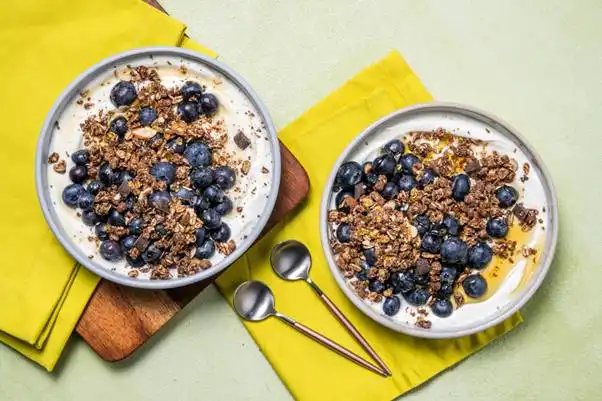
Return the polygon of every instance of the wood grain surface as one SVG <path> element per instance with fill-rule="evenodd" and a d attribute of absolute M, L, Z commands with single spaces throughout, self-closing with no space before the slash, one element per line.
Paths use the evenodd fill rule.
<path fill-rule="evenodd" d="M 101 358 L 107 361 L 118 361 L 128 357 L 143 344 L 197 295 L 217 278 L 217 276 L 202 282 L 179 289 L 154 291 L 137 289 L 121 286 L 105 280 L 101 281 L 76 327 L 77 332 Z M 280 190 L 273 213 L 262 234 L 266 232 L 301 203 L 309 192 L 309 182 L 307 174 L 298 161 L 284 145 L 280 143 L 282 167 Z M 148 3 L 164 12 L 161 6 L 155 0 L 144 0 Z"/>

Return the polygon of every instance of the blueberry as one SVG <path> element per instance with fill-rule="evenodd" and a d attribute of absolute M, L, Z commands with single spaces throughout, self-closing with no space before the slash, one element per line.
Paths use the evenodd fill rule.
<path fill-rule="evenodd" d="M 228 214 L 233 208 L 233 204 L 230 198 L 226 196 L 225 196 L 222 202 L 218 204 L 214 207 L 215 211 L 221 216 L 224 216 Z"/>
<path fill-rule="evenodd" d="M 159 237 L 163 237 L 167 235 L 168 233 L 167 229 L 161 224 L 157 224 L 155 227 L 155 232 Z"/>
<path fill-rule="evenodd" d="M 124 182 L 129 182 L 129 181 L 133 180 L 134 176 L 133 174 L 127 171 L 123 170 L 114 170 L 114 183 L 115 185 L 119 185 Z"/>
<path fill-rule="evenodd" d="M 144 126 L 148 126 L 152 124 L 157 118 L 157 113 L 154 108 L 150 107 L 144 107 L 140 109 L 139 114 L 139 119 L 140 123 Z"/>
<path fill-rule="evenodd" d="M 208 200 L 203 196 L 197 196 L 193 204 L 194 209 L 196 213 L 199 217 L 202 216 L 203 211 L 207 210 L 208 209 L 212 206 L 210 201 Z"/>
<path fill-rule="evenodd" d="M 184 156 L 189 162 L 190 166 L 194 168 L 204 166 L 209 166 L 212 160 L 212 156 L 211 152 L 209 148 L 206 144 L 199 142 L 194 142 L 189 144 L 184 152 Z"/>
<path fill-rule="evenodd" d="M 215 177 L 214 170 L 209 167 L 204 166 L 197 168 L 193 169 L 190 174 L 190 178 L 192 186 L 197 189 L 203 189 L 211 185 L 214 181 Z"/>
<path fill-rule="evenodd" d="M 181 187 L 173 194 L 176 199 L 180 200 L 183 204 L 188 205 L 193 205 L 193 204 L 195 200 L 196 196 L 195 192 L 187 188 L 183 187 Z"/>
<path fill-rule="evenodd" d="M 440 288 L 437 294 L 438 297 L 447 299 L 447 298 L 451 297 L 451 296 L 453 292 L 453 284 L 447 283 L 442 283 Z"/>
<path fill-rule="evenodd" d="M 426 215 L 419 215 L 414 218 L 414 219 L 412 223 L 417 229 L 419 235 L 422 236 L 427 233 L 430 229 L 431 227 L 431 223 L 429 219 Z"/>
<path fill-rule="evenodd" d="M 204 197 L 211 202 L 215 204 L 220 203 L 224 200 L 225 196 L 224 191 L 219 187 L 215 185 L 212 185 L 208 187 L 203 191 L 203 197 Z"/>
<path fill-rule="evenodd" d="M 377 260 L 376 252 L 374 248 L 368 248 L 363 251 L 364 256 L 366 261 L 369 266 L 373 266 L 376 264 Z"/>
<path fill-rule="evenodd" d="M 115 209 L 111 209 L 109 213 L 107 221 L 110 225 L 120 227 L 124 227 L 127 225 L 126 224 L 124 216 Z"/>
<path fill-rule="evenodd" d="M 514 205 L 518 199 L 518 192 L 513 186 L 504 185 L 495 190 L 495 195 L 499 203 L 499 206 L 503 208 L 507 208 Z"/>
<path fill-rule="evenodd" d="M 211 232 L 211 238 L 216 242 L 222 242 L 220 243 L 226 242 L 230 239 L 231 233 L 230 227 L 225 223 L 222 222 L 218 229 L 214 231 Z"/>
<path fill-rule="evenodd" d="M 166 191 L 154 191 L 149 197 L 149 202 L 151 206 L 162 211 L 167 212 L 169 209 L 169 205 L 172 199 L 170 193 Z"/>
<path fill-rule="evenodd" d="M 134 177 L 130 172 L 126 171 L 115 171 L 115 178 L 114 183 L 115 185 L 119 185 L 123 183 L 124 182 L 128 182 L 132 181 Z"/>
<path fill-rule="evenodd" d="M 115 184 L 118 180 L 118 176 L 113 170 L 108 163 L 105 163 L 100 166 L 98 173 L 98 179 L 107 187 Z"/>
<path fill-rule="evenodd" d="M 454 282 L 457 275 L 457 270 L 453 267 L 448 266 L 444 266 L 441 270 L 440 275 L 440 279 L 442 284 L 448 283 L 447 284 L 453 285 Z"/>
<path fill-rule="evenodd" d="M 340 223 L 336 230 L 336 236 L 339 242 L 344 243 L 351 241 L 351 227 L 346 223 Z"/>
<path fill-rule="evenodd" d="M 94 228 L 95 235 L 101 240 L 107 240 L 109 237 L 109 233 L 108 231 L 109 227 L 107 224 L 103 223 L 97 223 Z"/>
<path fill-rule="evenodd" d="M 389 280 L 393 288 L 393 292 L 396 294 L 401 293 L 406 293 L 410 291 L 415 288 L 415 283 L 413 274 L 407 271 L 399 271 L 401 272 L 396 272 L 392 274 Z"/>
<path fill-rule="evenodd" d="M 177 110 L 181 117 L 183 121 L 187 123 L 191 123 L 198 119 L 199 115 L 198 107 L 195 103 L 189 102 L 183 102 L 178 105 Z"/>
<path fill-rule="evenodd" d="M 407 191 L 408 192 L 410 191 L 417 186 L 417 183 L 413 175 L 407 174 L 403 174 L 399 177 L 398 184 L 399 188 L 403 191 Z"/>
<path fill-rule="evenodd" d="M 123 183 L 127 183 L 131 181 L 135 178 L 135 175 L 127 171 L 121 170 L 117 170 L 119 171 L 114 171 L 114 183 L 115 185 L 119 185 Z"/>
<path fill-rule="evenodd" d="M 130 221 L 128 226 L 129 230 L 129 233 L 133 235 L 138 235 L 142 234 L 144 224 L 144 220 L 141 218 L 135 218 Z"/>
<path fill-rule="evenodd" d="M 388 177 L 392 177 L 396 170 L 396 162 L 393 156 L 389 154 L 385 154 L 376 158 L 373 163 L 373 168 L 376 173 L 380 175 L 384 175 Z"/>
<path fill-rule="evenodd" d="M 86 180 L 86 179 L 88 175 L 88 170 L 86 166 L 81 165 L 77 165 L 73 167 L 72 167 L 69 172 L 69 176 L 72 182 L 76 183 L 80 183 Z"/>
<path fill-rule="evenodd" d="M 183 98 L 187 101 L 193 98 L 199 99 L 203 91 L 201 86 L 199 83 L 190 81 L 185 82 L 180 91 Z"/>
<path fill-rule="evenodd" d="M 448 299 L 436 299 L 431 306 L 431 309 L 434 315 L 441 318 L 445 318 L 451 315 L 453 311 L 453 306 Z"/>
<path fill-rule="evenodd" d="M 383 147 L 383 151 L 394 156 L 402 153 L 405 151 L 405 147 L 403 143 L 398 139 L 394 139 L 386 143 Z"/>
<path fill-rule="evenodd" d="M 472 298 L 478 298 L 484 295 L 487 290 L 487 283 L 485 279 L 479 274 L 474 274 L 466 277 L 462 283 L 466 295 Z"/>
<path fill-rule="evenodd" d="M 415 288 L 408 292 L 403 295 L 407 302 L 414 306 L 421 306 L 425 304 L 428 300 L 430 296 L 428 290 L 421 288 Z"/>
<path fill-rule="evenodd" d="M 489 245 L 485 242 L 480 242 L 469 248 L 468 253 L 468 266 L 478 269 L 483 269 L 491 261 L 493 256 L 493 252 Z"/>
<path fill-rule="evenodd" d="M 199 104 L 200 106 L 200 110 L 206 115 L 210 115 L 214 114 L 217 110 L 219 106 L 218 100 L 216 96 L 210 93 L 203 93 L 200 98 Z"/>
<path fill-rule="evenodd" d="M 83 191 L 80 195 L 78 201 L 78 207 L 84 211 L 91 210 L 93 206 L 94 202 L 94 197 L 91 193 L 87 191 Z"/>
<path fill-rule="evenodd" d="M 457 201 L 463 201 L 465 197 L 470 191 L 471 185 L 469 177 L 465 174 L 458 174 L 452 178 L 452 197 Z"/>
<path fill-rule="evenodd" d="M 358 280 L 363 281 L 367 281 L 368 279 L 368 271 L 370 267 L 364 260 L 360 260 L 360 266 L 361 270 L 358 272 L 356 272 L 355 276 Z"/>
<path fill-rule="evenodd" d="M 128 235 L 121 240 L 121 244 L 122 250 L 124 254 L 126 253 L 133 248 L 134 248 L 138 237 L 134 235 Z"/>
<path fill-rule="evenodd" d="M 501 218 L 493 218 L 488 221 L 486 225 L 486 231 L 489 236 L 496 238 L 502 238 L 506 236 L 508 232 L 509 228 L 507 223 L 505 219 Z"/>
<path fill-rule="evenodd" d="M 184 140 L 180 137 L 175 137 L 170 140 L 166 143 L 165 147 L 172 152 L 178 154 L 183 154 L 186 148 L 186 146 Z"/>
<path fill-rule="evenodd" d="M 93 195 L 96 195 L 100 190 L 104 189 L 104 185 L 98 180 L 94 180 L 90 182 L 87 187 L 87 191 Z"/>
<path fill-rule="evenodd" d="M 387 182 L 389 183 L 386 183 L 382 191 L 381 190 L 381 195 L 386 199 L 390 200 L 396 198 L 400 191 L 399 192 L 399 187 L 395 184 L 391 182 Z"/>
<path fill-rule="evenodd" d="M 137 258 L 133 258 L 127 254 L 126 254 L 125 258 L 127 263 L 132 267 L 137 268 L 144 266 L 146 263 L 141 255 L 140 254 Z"/>
<path fill-rule="evenodd" d="M 382 282 L 377 279 L 371 279 L 368 285 L 368 289 L 373 292 L 379 293 L 379 294 L 386 290 L 386 285 Z"/>
<path fill-rule="evenodd" d="M 71 158 L 73 162 L 77 165 L 81 165 L 83 166 L 87 164 L 89 160 L 89 154 L 87 150 L 83 149 L 82 149 L 72 153 Z"/>
<path fill-rule="evenodd" d="M 386 297 L 382 308 L 383 308 L 383 312 L 388 316 L 392 316 L 396 315 L 399 311 L 401 306 L 401 302 L 399 298 L 396 296 L 392 296 L 390 297 Z"/>
<path fill-rule="evenodd" d="M 349 213 L 350 209 L 345 202 L 345 198 L 349 197 L 352 198 L 354 197 L 354 191 L 350 189 L 344 189 L 337 193 L 337 194 L 335 198 L 335 203 L 337 210 L 338 210 L 344 213 Z"/>
<path fill-rule="evenodd" d="M 354 161 L 350 161 L 342 164 L 339 168 L 337 172 L 335 180 L 335 184 L 345 189 L 350 189 L 360 182 L 362 177 L 362 168 L 360 164 Z"/>
<path fill-rule="evenodd" d="M 127 81 L 119 81 L 111 90 L 110 95 L 110 99 L 114 106 L 118 107 L 132 104 L 136 100 L 137 96 L 137 92 L 135 86 L 131 82 Z"/>
<path fill-rule="evenodd" d="M 128 125 L 127 121 L 124 117 L 120 116 L 113 119 L 110 123 L 110 131 L 116 134 L 120 137 L 122 137 L 127 133 L 128 129 Z"/>
<path fill-rule="evenodd" d="M 427 185 L 434 183 L 435 179 L 439 176 L 438 175 L 432 168 L 425 168 L 423 175 L 419 182 L 419 187 L 423 188 Z"/>
<path fill-rule="evenodd" d="M 175 179 L 176 173 L 176 167 L 172 164 L 168 162 L 157 162 L 152 166 L 151 171 L 152 175 L 159 180 L 165 181 L 168 185 L 173 183 Z"/>
<path fill-rule="evenodd" d="M 221 216 L 213 209 L 208 209 L 203 211 L 201 218 L 203 222 L 205 227 L 210 230 L 214 230 L 219 228 L 221 224 Z"/>
<path fill-rule="evenodd" d="M 215 168 L 214 172 L 215 176 L 215 183 L 221 188 L 225 190 L 231 189 L 234 185 L 235 181 L 235 173 L 233 169 L 227 166 L 220 166 Z"/>
<path fill-rule="evenodd" d="M 93 226 L 99 222 L 99 216 L 92 210 L 85 210 L 81 212 L 81 218 L 83 223 L 88 226 Z"/>
<path fill-rule="evenodd" d="M 158 133 L 146 141 L 147 146 L 152 148 L 154 149 L 158 149 L 162 144 L 164 140 L 164 136 L 162 133 Z"/>
<path fill-rule="evenodd" d="M 196 245 L 199 246 L 203 244 L 204 243 L 207 236 L 207 231 L 205 228 L 201 227 L 202 228 L 197 229 L 195 234 L 196 238 Z"/>
<path fill-rule="evenodd" d="M 204 243 L 196 248 L 195 257 L 201 259 L 208 259 L 212 257 L 214 255 L 215 251 L 215 245 L 212 239 L 206 239 Z"/>
<path fill-rule="evenodd" d="M 85 191 L 84 187 L 80 184 L 74 183 L 76 184 L 71 184 L 64 188 L 62 195 L 62 199 L 64 203 L 68 206 L 72 208 L 76 208 L 78 206 L 78 202 L 80 197 Z"/>
<path fill-rule="evenodd" d="M 437 254 L 440 252 L 442 243 L 443 241 L 442 237 L 433 232 L 429 232 L 424 235 L 421 242 L 421 250 L 430 253 Z"/>
<path fill-rule="evenodd" d="M 117 261 L 122 258 L 122 253 L 121 248 L 118 242 L 111 240 L 106 240 L 101 242 L 100 249 L 100 255 L 105 259 L 112 262 Z"/>
<path fill-rule="evenodd" d="M 401 165 L 401 168 L 405 173 L 413 175 L 414 174 L 413 169 L 412 167 L 416 164 L 420 163 L 420 159 L 415 155 L 411 153 L 407 153 L 407 154 L 402 155 L 399 160 L 399 164 Z"/>
<path fill-rule="evenodd" d="M 156 247 L 157 246 L 153 243 L 152 242 L 142 254 L 142 259 L 143 259 L 145 263 L 151 263 L 158 260 L 161 256 L 162 254 L 162 250 Z"/>
<path fill-rule="evenodd" d="M 378 181 L 378 175 L 375 171 L 371 171 L 364 174 L 362 178 L 362 182 L 364 182 L 368 188 L 370 188 L 374 186 Z"/>
<path fill-rule="evenodd" d="M 442 221 L 442 225 L 445 227 L 446 231 L 449 235 L 455 236 L 459 236 L 460 226 L 458 220 L 453 217 L 454 216 L 449 215 L 445 215 Z"/>
<path fill-rule="evenodd" d="M 443 263 L 447 263 L 463 265 L 467 263 L 468 246 L 465 242 L 456 237 L 449 237 L 442 243 L 440 252 L 442 261 Z"/>

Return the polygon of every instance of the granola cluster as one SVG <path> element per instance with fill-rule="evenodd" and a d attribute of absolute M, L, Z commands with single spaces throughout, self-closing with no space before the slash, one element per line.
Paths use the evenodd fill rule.
<path fill-rule="evenodd" d="M 532 229 L 537 221 L 538 211 L 517 203 L 520 193 L 512 186 L 519 166 L 511 156 L 487 151 L 480 141 L 455 135 L 440 129 L 432 132 L 412 132 L 407 135 L 405 144 L 398 139 L 385 144 L 379 157 L 362 165 L 353 161 L 343 164 L 338 172 L 335 184 L 336 208 L 329 211 L 328 220 L 332 225 L 331 245 L 338 266 L 360 297 L 376 302 L 384 299 L 383 312 L 390 316 L 397 314 L 401 305 L 400 295 L 412 306 L 428 305 L 436 316 L 446 317 L 464 303 L 464 296 L 479 298 L 487 291 L 487 282 L 479 272 L 489 264 L 494 254 L 500 258 L 511 259 L 517 251 L 517 242 L 505 237 L 513 224 L 519 224 L 524 231 Z M 422 317 L 419 324 L 422 328 L 431 325 Z"/>
<path fill-rule="evenodd" d="M 95 241 L 103 258 L 114 263 L 124 257 L 130 267 L 129 276 L 135 277 L 148 272 L 151 279 L 165 279 L 190 275 L 211 267 L 210 259 L 216 250 L 226 256 L 236 249 L 229 226 L 220 218 L 232 211 L 234 205 L 226 193 L 234 188 L 236 171 L 244 170 L 245 161 L 236 159 L 225 147 L 229 137 L 223 120 L 217 116 L 219 105 L 216 97 L 197 82 L 188 81 L 178 88 L 165 87 L 156 69 L 141 66 L 128 69 L 129 79 L 120 81 L 112 88 L 110 97 L 115 109 L 101 110 L 81 123 L 84 148 L 70 155 L 75 165 L 68 173 L 73 183 L 62 192 L 65 205 L 78 209 L 83 222 L 95 228 L 90 240 Z M 65 172 L 65 161 L 59 161 L 58 154 L 51 154 L 48 160 L 57 172 Z M 90 100 L 85 91 L 80 98 Z M 90 102 L 81 101 L 83 107 Z"/>

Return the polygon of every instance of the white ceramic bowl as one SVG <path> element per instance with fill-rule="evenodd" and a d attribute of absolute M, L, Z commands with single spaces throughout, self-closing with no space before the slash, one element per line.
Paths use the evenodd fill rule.
<path fill-rule="evenodd" d="M 277 134 L 267 110 L 255 92 L 244 79 L 223 63 L 199 53 L 175 47 L 150 47 L 123 52 L 102 61 L 85 71 L 67 87 L 57 100 L 50 111 L 41 130 L 36 155 L 35 168 L 37 193 L 45 218 L 57 238 L 69 253 L 81 264 L 101 277 L 120 284 L 139 288 L 160 289 L 180 287 L 200 281 L 215 275 L 229 266 L 241 256 L 255 241 L 265 226 L 273 210 L 279 189 L 281 169 L 280 150 Z M 236 232 L 233 227 L 232 237 L 237 239 L 237 247 L 234 252 L 214 262 L 212 267 L 191 276 L 166 280 L 155 280 L 132 278 L 107 267 L 107 262 L 98 258 L 90 259 L 81 242 L 83 237 L 72 233 L 66 227 L 75 216 L 59 216 L 58 209 L 57 191 L 68 184 L 67 179 L 63 177 L 64 185 L 58 189 L 49 183 L 51 177 L 47 161 L 59 121 L 68 108 L 79 98 L 79 94 L 90 85 L 95 85 L 111 77 L 115 69 L 131 65 L 141 65 L 152 66 L 161 59 L 171 66 L 190 65 L 198 69 L 201 73 L 227 80 L 221 87 L 235 88 L 256 111 L 260 122 L 265 129 L 266 137 L 260 145 L 266 149 L 264 163 L 271 158 L 272 164 L 268 174 L 261 174 L 261 161 L 253 162 L 249 176 L 255 174 L 262 177 L 266 185 L 256 192 L 261 194 L 262 198 L 257 200 L 252 210 L 247 211 L 249 218 L 240 224 L 245 231 Z M 82 139 L 75 126 L 69 133 L 61 132 L 60 135 L 76 135 L 72 142 L 81 147 Z M 56 149 L 63 159 L 66 149 Z M 108 92 L 110 86 L 104 85 L 102 91 Z M 106 101 L 108 106 L 108 96 L 105 96 Z M 265 197 L 262 191 L 266 188 Z"/>
<path fill-rule="evenodd" d="M 336 281 L 346 295 L 358 309 L 377 322 L 393 330 L 414 336 L 429 338 L 452 338 L 468 335 L 484 330 L 501 322 L 520 309 L 533 295 L 544 279 L 552 261 L 557 241 L 558 223 L 556 195 L 549 175 L 540 158 L 521 136 L 507 124 L 488 114 L 470 107 L 452 104 L 434 103 L 412 106 L 392 113 L 369 126 L 348 145 L 336 162 L 326 183 L 322 197 L 320 219 L 321 239 L 324 252 L 331 271 Z M 546 203 L 546 212 L 540 215 L 546 228 L 539 233 L 543 244 L 537 262 L 530 271 L 530 275 L 519 285 L 524 267 L 517 263 L 494 295 L 481 303 L 465 305 L 446 319 L 441 319 L 429 314 L 429 318 L 433 323 L 431 328 L 425 329 L 415 325 L 415 320 L 406 315 L 407 302 L 401 297 L 402 305 L 399 313 L 393 318 L 386 316 L 380 309 L 357 296 L 337 266 L 329 242 L 333 234 L 331 225 L 327 221 L 328 210 L 335 208 L 333 186 L 338 168 L 342 163 L 353 160 L 361 163 L 373 159 L 384 144 L 394 138 L 398 138 L 413 130 L 429 131 L 442 128 L 469 136 L 478 136 L 480 132 L 500 136 L 518 150 L 517 154 L 531 165 L 531 180 L 539 178 L 540 185 L 533 192 Z M 526 190 L 525 197 L 535 197 Z M 528 207 L 532 199 L 525 198 Z"/>

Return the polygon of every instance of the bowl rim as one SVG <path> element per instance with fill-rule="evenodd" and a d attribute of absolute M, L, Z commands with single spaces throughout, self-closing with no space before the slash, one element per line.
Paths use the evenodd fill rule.
<path fill-rule="evenodd" d="M 496 325 L 505 320 L 519 310 L 526 304 L 541 285 L 547 274 L 555 253 L 558 236 L 558 216 L 557 195 L 550 175 L 544 163 L 534 149 L 518 131 L 505 121 L 489 113 L 474 107 L 456 103 L 446 102 L 433 102 L 412 105 L 395 111 L 381 118 L 367 127 L 349 143 L 337 159 L 324 186 L 322 196 L 320 208 L 320 233 L 323 252 L 332 275 L 339 286 L 350 301 L 363 313 L 378 323 L 395 331 L 417 337 L 436 339 L 456 338 L 477 333 Z M 353 149 L 368 136 L 377 131 L 391 120 L 405 114 L 429 110 L 434 111 L 462 111 L 481 117 L 483 121 L 491 122 L 502 127 L 512 135 L 530 154 L 536 163 L 542 176 L 542 180 L 551 194 L 547 210 L 552 227 L 545 227 L 551 241 L 546 246 L 548 250 L 544 259 L 539 259 L 537 276 L 528 285 L 524 291 L 522 297 L 518 298 L 503 312 L 489 320 L 470 328 L 439 332 L 397 323 L 381 315 L 374 310 L 350 289 L 335 263 L 329 242 L 329 229 L 327 218 L 332 188 L 338 168 L 346 160 Z"/>
<path fill-rule="evenodd" d="M 205 55 L 191 50 L 169 46 L 159 46 L 155 47 L 145 47 L 127 50 L 104 59 L 85 70 L 63 90 L 49 111 L 41 128 L 37 144 L 35 159 L 35 182 L 38 199 L 46 221 L 55 236 L 72 257 L 83 266 L 92 272 L 110 281 L 126 286 L 145 289 L 168 289 L 181 287 L 195 283 L 216 275 L 234 263 L 255 242 L 267 223 L 273 211 L 279 191 L 281 174 L 281 153 L 276 130 L 267 108 L 246 80 L 224 63 Z M 53 209 L 47 185 L 47 153 L 54 125 L 69 102 L 75 94 L 92 80 L 116 63 L 125 63 L 151 56 L 168 56 L 187 59 L 201 63 L 222 74 L 240 89 L 261 115 L 269 138 L 273 161 L 271 172 L 271 190 L 257 223 L 246 239 L 237 244 L 235 251 L 208 269 L 188 277 L 165 280 L 136 279 L 108 270 L 88 258 L 61 229 L 62 225 Z"/>

